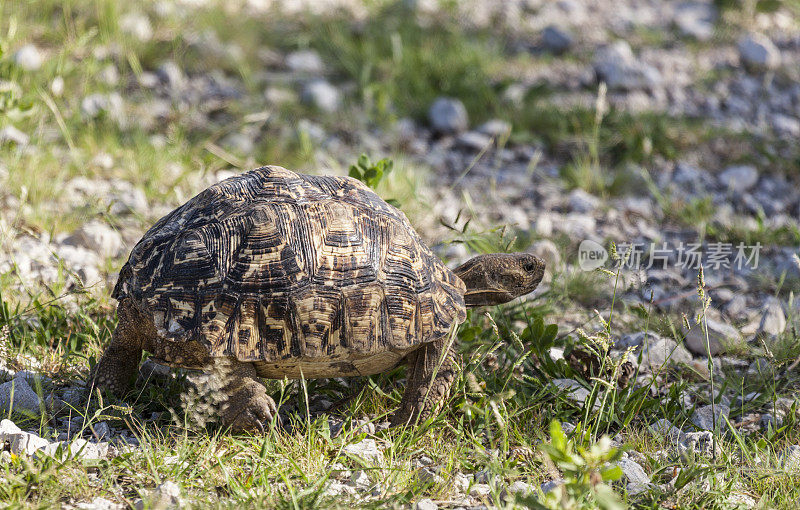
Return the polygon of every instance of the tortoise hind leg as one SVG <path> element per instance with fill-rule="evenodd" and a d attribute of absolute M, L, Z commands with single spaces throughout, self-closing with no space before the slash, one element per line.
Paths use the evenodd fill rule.
<path fill-rule="evenodd" d="M 112 340 L 104 352 L 100 360 L 94 368 L 89 378 L 90 384 L 110 391 L 116 395 L 120 396 L 127 392 L 131 387 L 141 359 L 143 347 L 143 336 L 139 330 L 139 324 L 136 319 L 137 315 L 129 299 L 123 299 L 119 304 L 117 310 L 118 324 L 112 335 Z"/>
<path fill-rule="evenodd" d="M 406 389 L 404 393 L 400 407 L 391 418 L 391 425 L 395 426 L 425 420 L 440 410 L 445 400 L 448 396 L 458 370 L 457 355 L 449 338 L 446 337 L 435 342 L 426 344 L 406 356 L 407 366 Z"/>
<path fill-rule="evenodd" d="M 218 359 L 214 363 L 222 366 L 224 385 L 222 389 L 223 399 L 220 415 L 223 426 L 229 427 L 233 433 L 248 432 L 260 433 L 264 431 L 264 424 L 270 422 L 278 416 L 276 403 L 267 393 L 263 384 L 258 381 L 256 366 L 252 363 L 241 362 L 232 358 L 228 358 L 224 361 Z"/>

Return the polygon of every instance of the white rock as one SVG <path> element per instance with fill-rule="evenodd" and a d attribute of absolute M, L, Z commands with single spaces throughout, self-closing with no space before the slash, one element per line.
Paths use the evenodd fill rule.
<path fill-rule="evenodd" d="M 781 62 L 781 56 L 780 51 L 767 36 L 757 33 L 751 33 L 739 40 L 738 49 L 741 62 L 746 67 L 752 70 L 758 71 L 777 68 Z"/>
<path fill-rule="evenodd" d="M 184 88 L 186 84 L 186 79 L 182 70 L 178 64 L 171 60 L 167 60 L 160 65 L 156 71 L 157 77 L 171 89 L 175 92 Z"/>
<path fill-rule="evenodd" d="M 527 495 L 535 492 L 533 487 L 529 484 L 523 481 L 518 480 L 509 485 L 506 490 L 506 493 L 511 494 Z"/>
<path fill-rule="evenodd" d="M 75 230 L 70 237 L 65 240 L 64 243 L 83 247 L 93 251 L 102 257 L 114 257 L 119 255 L 123 246 L 122 236 L 114 229 L 104 222 L 97 220 L 92 220 Z"/>
<path fill-rule="evenodd" d="M 694 38 L 698 40 L 703 41 L 710 39 L 713 35 L 714 29 L 714 23 L 717 17 L 717 11 L 714 5 L 710 3 L 696 2 L 686 2 L 676 6 L 674 20 L 675 24 L 682 35 Z"/>
<path fill-rule="evenodd" d="M 551 381 L 561 394 L 574 401 L 580 403 L 585 403 L 590 394 L 590 391 L 582 386 L 578 381 L 571 379 L 555 379 Z M 595 402 L 595 406 L 599 406 L 599 402 Z"/>
<path fill-rule="evenodd" d="M 430 124 L 434 131 L 444 134 L 452 134 L 464 131 L 468 128 L 469 124 L 468 115 L 463 103 L 457 99 L 444 97 L 440 97 L 434 101 L 429 110 L 428 117 Z"/>
<path fill-rule="evenodd" d="M 320 79 L 311 81 L 305 85 L 300 96 L 302 101 L 315 107 L 324 112 L 331 113 L 339 109 L 341 101 L 340 93 L 338 89 L 325 80 Z"/>
<path fill-rule="evenodd" d="M 151 23 L 147 16 L 138 12 L 129 12 L 122 16 L 119 20 L 120 29 L 124 32 L 131 35 L 140 41 L 144 42 L 150 40 L 153 36 L 153 31 Z"/>
<path fill-rule="evenodd" d="M 64 90 L 64 81 L 62 76 L 56 76 L 52 81 L 50 85 L 50 90 L 54 97 L 59 97 L 63 94 Z"/>
<path fill-rule="evenodd" d="M 19 146 L 26 146 L 29 142 L 29 136 L 12 125 L 8 125 L 1 130 L 0 131 L 0 144 L 7 143 L 13 143 Z"/>
<path fill-rule="evenodd" d="M 634 495 L 642 492 L 648 489 L 651 483 L 651 479 L 639 464 L 630 459 L 622 459 L 618 462 L 618 466 L 623 470 L 623 477 L 627 482 L 627 489 L 629 494 Z"/>
<path fill-rule="evenodd" d="M 289 53 L 286 57 L 285 62 L 286 66 L 292 71 L 301 73 L 316 74 L 321 74 L 324 72 L 325 68 L 323 61 L 317 52 L 313 50 L 300 50 Z"/>
<path fill-rule="evenodd" d="M 156 488 L 150 495 L 148 499 L 150 504 L 149 508 L 157 509 L 176 508 L 180 508 L 183 504 L 181 497 L 181 487 L 173 481 L 166 481 L 157 486 Z"/>
<path fill-rule="evenodd" d="M 107 198 L 109 205 L 109 209 L 112 214 L 119 215 L 133 214 L 146 215 L 149 209 L 147 199 L 143 190 L 126 181 L 118 181 L 113 184 L 113 190 L 108 193 Z"/>
<path fill-rule="evenodd" d="M 124 102 L 122 98 L 118 93 L 113 92 L 108 94 L 96 93 L 84 97 L 81 103 L 81 112 L 88 118 L 96 118 L 102 115 L 107 115 L 110 119 L 120 120 L 124 119 Z"/>
<path fill-rule="evenodd" d="M 705 322 L 707 326 L 708 334 L 708 342 L 711 356 L 715 356 L 722 352 L 724 345 L 740 341 L 741 337 L 735 327 L 723 322 L 707 318 L 706 317 Z M 702 322 L 694 325 L 689 331 L 684 329 L 685 336 L 684 342 L 689 351 L 697 355 L 706 356 L 706 340 Z"/>
<path fill-rule="evenodd" d="M 429 498 L 425 498 L 420 500 L 416 502 L 414 506 L 414 510 L 436 510 L 440 507 Z"/>
<path fill-rule="evenodd" d="M 352 487 L 363 490 L 367 489 L 373 485 L 368 475 L 365 471 L 361 470 L 355 470 L 351 475 L 349 483 Z"/>
<path fill-rule="evenodd" d="M 655 370 L 664 365 L 679 363 L 690 363 L 692 360 L 692 356 L 683 346 L 679 346 L 674 340 L 658 336 L 656 340 L 650 339 L 642 345 L 642 364 L 650 367 L 651 370 Z"/>
<path fill-rule="evenodd" d="M 470 151 L 475 152 L 483 151 L 491 147 L 492 143 L 492 138 L 476 131 L 466 131 L 468 132 L 461 133 L 456 140 L 457 144 L 461 147 Z"/>
<path fill-rule="evenodd" d="M 26 454 L 27 455 L 32 455 L 38 450 L 47 446 L 50 443 L 45 439 L 38 436 L 38 435 L 22 431 L 16 424 L 7 419 L 3 419 L 0 423 L 0 449 L 2 449 L 2 444 L 7 443 L 9 447 L 10 452 L 16 455 Z"/>
<path fill-rule="evenodd" d="M 779 335 L 785 331 L 787 324 L 786 317 L 780 302 L 776 299 L 772 298 L 766 302 L 762 310 L 762 315 L 758 329 L 759 333 L 770 335 Z"/>
<path fill-rule="evenodd" d="M 488 497 L 491 493 L 491 488 L 488 484 L 482 483 L 476 483 L 471 486 L 470 490 L 469 495 L 477 498 Z"/>
<path fill-rule="evenodd" d="M 777 113 L 772 115 L 771 120 L 773 128 L 780 134 L 797 137 L 800 137 L 800 120 L 794 117 L 779 113 Z"/>
<path fill-rule="evenodd" d="M 375 439 L 365 439 L 360 442 L 347 445 L 343 448 L 343 452 L 347 454 L 359 457 L 366 460 L 380 461 L 383 457 L 383 453 L 378 448 Z"/>
<path fill-rule="evenodd" d="M 75 508 L 82 510 L 122 510 L 124 507 L 124 505 L 109 500 L 101 497 L 97 497 L 90 502 L 76 503 Z"/>
<path fill-rule="evenodd" d="M 785 448 L 779 455 L 778 459 L 782 468 L 788 471 L 800 471 L 800 446 L 796 445 L 792 445 Z"/>
<path fill-rule="evenodd" d="M 41 68 L 44 61 L 44 59 L 41 53 L 35 45 L 31 44 L 27 44 L 16 51 L 13 58 L 15 63 L 21 68 L 27 71 L 35 71 Z"/>
<path fill-rule="evenodd" d="M 492 119 L 480 125 L 476 130 L 481 133 L 496 139 L 510 135 L 512 128 L 511 124 L 501 119 Z"/>
<path fill-rule="evenodd" d="M 721 186 L 734 192 L 739 193 L 749 190 L 758 182 L 759 174 L 755 167 L 748 165 L 730 166 L 718 176 L 719 181 Z"/>
<path fill-rule="evenodd" d="M 39 416 L 41 409 L 41 401 L 39 397 L 24 378 L 16 378 L 0 385 L 0 410 L 6 412 L 10 410 L 14 412 L 29 412 Z"/>
<path fill-rule="evenodd" d="M 651 432 L 663 436 L 671 441 L 679 441 L 684 438 L 684 434 L 682 430 L 672 424 L 669 420 L 663 418 L 648 426 Z"/>
<path fill-rule="evenodd" d="M 588 213 L 592 212 L 599 207 L 601 202 L 600 199 L 592 195 L 581 189 L 577 188 L 570 192 L 567 198 L 570 210 L 579 213 Z"/>

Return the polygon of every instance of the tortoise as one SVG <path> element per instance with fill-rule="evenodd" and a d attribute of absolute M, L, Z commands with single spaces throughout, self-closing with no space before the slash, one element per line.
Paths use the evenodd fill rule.
<path fill-rule="evenodd" d="M 277 415 L 276 405 L 257 378 L 319 378 L 372 375 L 407 363 L 406 387 L 400 407 L 391 417 L 393 426 L 425 418 L 436 412 L 448 393 L 459 366 L 450 331 L 466 318 L 466 307 L 501 304 L 533 291 L 542 279 L 545 262 L 528 253 L 478 255 L 451 272 L 422 241 L 405 216 L 358 180 L 348 177 L 304 175 L 276 166 L 265 166 L 214 184 L 159 220 L 133 248 L 113 290 L 119 322 L 104 353 L 89 377 L 93 384 L 120 396 L 130 389 L 144 349 L 155 361 L 174 367 L 209 370 L 224 363 L 228 368 L 222 388 L 221 423 L 235 432 L 259 431 Z"/>

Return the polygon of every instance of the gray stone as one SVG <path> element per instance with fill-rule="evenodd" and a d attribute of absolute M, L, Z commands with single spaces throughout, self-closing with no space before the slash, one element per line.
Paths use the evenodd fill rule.
<path fill-rule="evenodd" d="M 148 497 L 149 504 L 148 508 L 156 509 L 179 508 L 183 506 L 183 502 L 181 498 L 181 487 L 173 481 L 165 481 L 155 488 L 155 489 Z"/>
<path fill-rule="evenodd" d="M 549 25 L 542 31 L 542 41 L 545 48 L 554 53 L 559 54 L 568 50 L 574 45 L 574 37 L 569 31 L 554 25 Z"/>
<path fill-rule="evenodd" d="M 512 129 L 511 124 L 501 119 L 492 119 L 480 125 L 477 129 L 478 132 L 491 137 L 498 139 L 509 135 Z"/>
<path fill-rule="evenodd" d="M 539 257 L 545 261 L 546 268 L 551 274 L 557 270 L 560 266 L 561 260 L 560 252 L 556 244 L 552 241 L 548 239 L 543 239 L 533 243 L 528 250 L 528 252 Z"/>
<path fill-rule="evenodd" d="M 641 466 L 637 463 L 630 459 L 622 459 L 618 462 L 618 466 L 623 470 L 623 480 L 627 482 L 627 490 L 629 494 L 634 495 L 646 491 L 649 487 L 651 482 L 650 478 Z"/>
<path fill-rule="evenodd" d="M 749 190 L 755 186 L 759 177 L 759 173 L 755 167 L 748 165 L 738 165 L 729 167 L 718 176 L 720 184 L 723 188 L 739 193 Z"/>
<path fill-rule="evenodd" d="M 86 248 L 93 251 L 102 257 L 114 257 L 119 256 L 123 246 L 122 237 L 119 232 L 100 220 L 93 220 L 76 229 L 64 242 L 64 243 Z"/>
<path fill-rule="evenodd" d="M 779 454 L 778 459 L 782 468 L 788 471 L 800 471 L 800 446 L 796 445 L 792 445 L 787 447 Z"/>
<path fill-rule="evenodd" d="M 97 440 L 100 441 L 109 439 L 111 435 L 111 430 L 109 425 L 106 421 L 102 421 L 90 426 Z"/>
<path fill-rule="evenodd" d="M 642 331 L 643 332 L 638 332 L 624 335 L 619 339 L 615 341 L 615 348 L 619 350 L 624 350 L 630 347 L 637 347 L 642 345 L 645 341 L 650 342 L 658 341 L 662 338 L 660 336 L 650 331 L 646 332 Z"/>
<path fill-rule="evenodd" d="M 757 33 L 752 33 L 743 37 L 738 43 L 738 49 L 741 62 L 747 68 L 754 71 L 761 71 L 777 68 L 781 62 L 781 56 L 780 51 L 767 36 Z"/>
<path fill-rule="evenodd" d="M 701 430 L 712 431 L 714 430 L 715 421 L 718 428 L 722 426 L 723 422 L 723 417 L 727 418 L 730 412 L 730 407 L 721 403 L 713 406 L 711 404 L 700 407 L 696 409 L 691 418 L 692 423 Z"/>
<path fill-rule="evenodd" d="M 0 130 L 0 144 L 13 143 L 19 146 L 26 146 L 29 142 L 29 136 L 12 125 L 8 125 Z"/>
<path fill-rule="evenodd" d="M 27 412 L 32 413 L 38 416 L 41 411 L 41 401 L 39 397 L 24 378 L 15 378 L 10 381 L 0 385 L 0 410 L 17 412 Z"/>
<path fill-rule="evenodd" d="M 357 489 L 364 490 L 369 488 L 372 486 L 372 482 L 369 477 L 368 473 L 363 470 L 357 470 L 352 472 L 351 477 L 350 475 L 349 485 Z"/>
<path fill-rule="evenodd" d="M 714 23 L 717 17 L 717 11 L 715 6 L 710 3 L 694 2 L 686 2 L 676 6 L 674 20 L 675 25 L 683 36 L 691 37 L 704 42 L 713 36 L 714 28 Z"/>
<path fill-rule="evenodd" d="M 466 130 L 469 124 L 468 115 L 466 109 L 461 101 L 457 99 L 444 97 L 440 97 L 434 101 L 429 110 L 428 115 L 429 121 L 434 131 L 444 134 L 455 134 Z"/>
<path fill-rule="evenodd" d="M 491 493 L 491 488 L 488 484 L 482 483 L 476 483 L 471 486 L 470 489 L 469 495 L 477 498 L 488 497 Z"/>
<path fill-rule="evenodd" d="M 509 485 L 504 491 L 506 495 L 510 495 L 510 494 L 523 496 L 531 494 L 536 491 L 534 489 L 530 484 L 520 480 L 518 480 Z"/>
<path fill-rule="evenodd" d="M 62 76 L 56 76 L 52 81 L 50 85 L 50 90 L 54 97 L 59 97 L 63 94 L 64 90 L 64 81 Z"/>
<path fill-rule="evenodd" d="M 579 403 L 583 404 L 590 395 L 590 391 L 582 386 L 578 381 L 571 379 L 555 379 L 550 382 L 555 386 L 569 399 Z M 599 402 L 595 402 L 595 406 L 599 405 Z"/>
<path fill-rule="evenodd" d="M 160 65 L 156 71 L 156 75 L 160 80 L 164 84 L 174 91 L 180 90 L 184 88 L 186 83 L 186 79 L 182 70 L 177 63 L 171 60 L 167 60 Z"/>
<path fill-rule="evenodd" d="M 800 120 L 794 117 L 779 113 L 776 113 L 771 116 L 772 128 L 780 134 L 795 137 L 800 137 Z"/>
<path fill-rule="evenodd" d="M 13 59 L 15 64 L 26 71 L 37 71 L 43 66 L 44 58 L 38 48 L 32 44 L 28 44 L 23 46 L 14 53 Z"/>
<path fill-rule="evenodd" d="M 153 30 L 149 18 L 144 14 L 137 12 L 130 12 L 121 16 L 119 20 L 119 25 L 121 30 L 142 42 L 150 40 L 153 35 Z"/>
<path fill-rule="evenodd" d="M 564 479 L 555 479 L 541 483 L 541 489 L 544 494 L 546 494 L 552 491 L 558 487 L 564 484 Z"/>
<path fill-rule="evenodd" d="M 459 135 L 456 140 L 458 146 L 472 152 L 481 152 L 491 147 L 492 143 L 492 138 L 476 131 L 467 131 Z"/>
<path fill-rule="evenodd" d="M 85 502 L 77 503 L 74 508 L 81 510 L 122 510 L 124 507 L 124 505 L 109 500 L 101 497 L 97 497 L 90 502 Z"/>
<path fill-rule="evenodd" d="M 325 69 L 323 61 L 316 51 L 307 49 L 295 51 L 288 54 L 285 59 L 285 63 L 287 68 L 294 72 L 310 74 L 322 74 Z"/>
<path fill-rule="evenodd" d="M 124 117 L 124 103 L 121 96 L 117 93 L 113 92 L 108 94 L 97 93 L 91 94 L 83 98 L 81 102 L 81 112 L 88 118 L 94 119 L 102 115 L 106 115 L 110 118 L 120 120 Z"/>
<path fill-rule="evenodd" d="M 324 112 L 331 113 L 339 109 L 341 101 L 340 93 L 338 89 L 325 80 L 321 79 L 309 81 L 304 87 L 301 93 L 301 100 L 305 103 L 313 106 Z"/>
<path fill-rule="evenodd" d="M 343 448 L 343 452 L 347 454 L 359 457 L 366 460 L 379 461 L 383 458 L 383 454 L 378 448 L 375 439 L 364 439 L 358 443 L 349 444 Z"/>
<path fill-rule="evenodd" d="M 770 427 L 774 430 L 776 430 L 783 426 L 783 420 L 780 416 L 776 417 L 770 413 L 765 413 L 761 415 L 759 422 L 762 429 L 766 430 Z"/>
<path fill-rule="evenodd" d="M 708 346 L 712 357 L 722 353 L 724 346 L 741 340 L 739 333 L 734 327 L 724 322 L 706 318 L 705 322 L 708 332 Z M 706 337 L 703 326 L 703 320 L 693 326 L 690 330 L 684 330 L 685 335 L 684 342 L 689 351 L 697 355 L 703 356 L 707 356 L 706 343 Z"/>
<path fill-rule="evenodd" d="M 776 298 L 771 298 L 767 300 L 762 309 L 762 314 L 757 333 L 769 335 L 779 335 L 785 331 L 787 324 L 786 317 L 780 302 Z"/>
<path fill-rule="evenodd" d="M 126 181 L 116 181 L 113 186 L 113 190 L 108 193 L 107 198 L 109 205 L 109 211 L 115 215 L 126 215 L 133 214 L 144 215 L 148 213 L 149 209 L 147 199 L 143 190 Z"/>
<path fill-rule="evenodd" d="M 684 434 L 682 430 L 672 424 L 669 420 L 663 418 L 648 426 L 651 432 L 661 435 L 673 442 L 682 440 L 684 438 Z"/>
<path fill-rule="evenodd" d="M 601 202 L 600 199 L 579 188 L 577 188 L 570 192 L 567 198 L 570 210 L 579 213 L 590 213 L 599 207 Z"/>
<path fill-rule="evenodd" d="M 656 369 L 666 364 L 683 363 L 690 363 L 692 360 L 692 356 L 684 347 L 679 345 L 672 339 L 661 337 L 657 338 L 642 345 L 642 365 L 651 369 Z"/>
<path fill-rule="evenodd" d="M 414 506 L 414 510 L 436 510 L 440 507 L 429 498 L 425 498 L 420 500 L 416 502 Z"/>
<path fill-rule="evenodd" d="M 654 67 L 637 60 L 627 42 L 623 40 L 619 40 L 597 51 L 594 61 L 594 69 L 599 81 L 605 82 L 610 90 L 624 90 L 649 89 L 659 86 L 662 81 L 661 73 Z"/>
<path fill-rule="evenodd" d="M 712 457 L 715 447 L 717 455 L 721 453 L 720 445 L 716 444 L 713 432 L 707 431 L 701 431 L 699 432 L 691 432 L 685 434 L 683 439 L 678 444 L 678 452 L 681 456 L 688 457 L 695 455 L 701 455 L 707 457 Z"/>

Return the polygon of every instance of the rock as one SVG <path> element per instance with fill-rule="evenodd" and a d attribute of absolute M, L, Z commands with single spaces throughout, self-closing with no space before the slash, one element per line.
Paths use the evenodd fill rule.
<path fill-rule="evenodd" d="M 762 314 L 758 329 L 758 333 L 773 336 L 779 335 L 785 331 L 787 324 L 786 317 L 780 302 L 775 297 L 767 300 L 762 310 Z"/>
<path fill-rule="evenodd" d="M 686 2 L 676 6 L 675 13 L 673 20 L 680 33 L 684 36 L 692 37 L 700 41 L 705 41 L 709 39 L 713 36 L 714 28 L 714 23 L 717 17 L 717 9 L 712 3 L 692 2 Z"/>
<path fill-rule="evenodd" d="M 761 415 L 759 422 L 761 429 L 766 430 L 771 427 L 774 430 L 776 430 L 783 426 L 783 420 L 779 415 L 778 417 L 774 416 L 770 413 L 765 413 Z"/>
<path fill-rule="evenodd" d="M 178 91 L 184 88 L 186 83 L 186 79 L 183 72 L 176 62 L 171 60 L 167 60 L 158 67 L 156 71 L 156 75 L 162 83 L 163 83 L 170 89 L 174 91 Z"/>
<path fill-rule="evenodd" d="M 707 457 L 711 457 L 716 446 L 717 454 L 721 453 L 720 445 L 715 445 L 714 434 L 709 431 L 694 432 L 686 433 L 683 440 L 678 443 L 678 453 L 685 457 L 690 457 L 694 455 L 701 455 Z"/>
<path fill-rule="evenodd" d="M 738 49 L 741 62 L 746 68 L 752 71 L 763 71 L 777 68 L 781 62 L 781 56 L 780 51 L 767 36 L 756 33 L 750 33 L 738 41 Z"/>
<path fill-rule="evenodd" d="M 325 486 L 323 493 L 325 495 L 331 496 L 350 495 L 354 495 L 357 491 L 352 487 L 342 483 L 336 480 L 328 480 Z"/>
<path fill-rule="evenodd" d="M 682 363 L 690 363 L 692 360 L 692 356 L 683 346 L 679 346 L 674 340 L 662 337 L 658 337 L 657 339 L 646 343 L 642 346 L 642 365 L 655 369 L 667 364 Z"/>
<path fill-rule="evenodd" d="M 414 510 L 438 510 L 438 505 L 428 498 L 426 498 L 416 502 L 414 506 Z"/>
<path fill-rule="evenodd" d="M 320 110 L 327 113 L 335 112 L 339 109 L 341 100 L 339 90 L 328 82 L 322 79 L 309 81 L 304 87 L 301 93 L 301 100 L 305 103 L 311 105 Z"/>
<path fill-rule="evenodd" d="M 518 495 L 523 496 L 531 494 L 535 492 L 535 489 L 529 484 L 523 481 L 518 480 L 514 482 L 505 489 L 503 495 Z"/>
<path fill-rule="evenodd" d="M 24 454 L 27 455 L 33 455 L 36 451 L 49 446 L 49 441 L 34 434 L 22 431 L 16 424 L 7 419 L 3 419 L 0 423 L 0 451 L 4 443 L 8 444 L 9 451 L 13 454 L 18 455 Z"/>
<path fill-rule="evenodd" d="M 60 76 L 56 76 L 52 81 L 50 85 L 50 90 L 54 97 L 59 97 L 63 94 L 64 90 L 64 79 Z"/>
<path fill-rule="evenodd" d="M 620 339 L 615 341 L 614 347 L 619 350 L 624 350 L 630 347 L 637 347 L 642 345 L 645 341 L 649 343 L 661 340 L 660 336 L 650 331 L 646 332 L 645 331 L 623 335 Z"/>
<path fill-rule="evenodd" d="M 546 270 L 552 274 L 554 272 L 560 267 L 561 261 L 560 252 L 556 244 L 552 241 L 547 239 L 543 239 L 535 242 L 529 247 L 528 252 L 539 257 L 545 261 Z"/>
<path fill-rule="evenodd" d="M 426 467 L 416 470 L 415 477 L 419 485 L 424 486 L 431 486 L 444 483 L 444 479 L 439 475 L 431 468 Z"/>
<path fill-rule="evenodd" d="M 600 199 L 579 188 L 577 188 L 570 192 L 567 198 L 569 209 L 574 212 L 581 213 L 590 213 L 597 209 L 601 203 Z"/>
<path fill-rule="evenodd" d="M 480 125 L 477 129 L 478 132 L 491 137 L 498 139 L 509 135 L 512 129 L 511 124 L 501 119 L 492 119 Z"/>
<path fill-rule="evenodd" d="M 623 480 L 627 481 L 627 490 L 630 495 L 635 495 L 645 491 L 649 488 L 651 482 L 650 478 L 641 466 L 637 463 L 630 459 L 622 459 L 618 462 L 618 466 L 623 470 Z"/>
<path fill-rule="evenodd" d="M 598 81 L 605 82 L 610 90 L 624 90 L 647 89 L 655 88 L 661 84 L 662 80 L 660 72 L 652 66 L 638 61 L 634 55 L 628 43 L 623 40 L 619 40 L 597 51 L 594 61 L 594 68 Z"/>
<path fill-rule="evenodd" d="M 773 129 L 780 134 L 788 136 L 800 137 L 800 122 L 797 118 L 779 113 L 771 115 L 771 121 Z"/>
<path fill-rule="evenodd" d="M 102 421 L 90 426 L 97 440 L 100 441 L 109 439 L 111 434 L 111 430 L 109 425 L 106 421 Z"/>
<path fill-rule="evenodd" d="M 105 115 L 113 119 L 121 120 L 124 116 L 124 104 L 122 98 L 118 93 L 113 92 L 109 94 L 95 93 L 85 97 L 81 102 L 81 110 L 85 117 L 92 119 Z"/>
<path fill-rule="evenodd" d="M 708 342 L 711 356 L 715 356 L 723 352 L 723 346 L 742 340 L 736 328 L 726 323 L 707 318 L 705 320 L 708 332 Z M 688 331 L 684 329 L 685 336 L 684 342 L 689 351 L 697 355 L 703 356 L 707 356 L 705 332 L 703 330 L 703 320 L 700 323 L 696 324 Z"/>
<path fill-rule="evenodd" d="M 352 472 L 349 483 L 350 486 L 363 490 L 367 489 L 373 485 L 368 475 L 365 471 L 361 470 L 357 470 Z"/>
<path fill-rule="evenodd" d="M 318 75 L 323 73 L 325 69 L 322 59 L 316 51 L 312 50 L 298 50 L 288 54 L 285 59 L 285 64 L 288 69 L 294 72 Z"/>
<path fill-rule="evenodd" d="M 481 152 L 492 146 L 492 138 L 476 131 L 466 131 L 468 132 L 461 133 L 456 140 L 457 145 L 462 148 L 472 152 Z"/>
<path fill-rule="evenodd" d="M 778 459 L 782 468 L 788 471 L 796 471 L 800 470 L 800 446 L 796 445 L 786 447 L 779 455 Z"/>
<path fill-rule="evenodd" d="M 124 505 L 117 503 L 101 497 L 97 497 L 90 502 L 85 502 L 76 504 L 74 508 L 81 510 L 121 510 L 126 507 Z"/>
<path fill-rule="evenodd" d="M 360 442 L 347 445 L 343 448 L 343 452 L 347 454 L 359 457 L 366 460 L 379 461 L 383 458 L 383 453 L 378 448 L 375 439 L 365 439 Z"/>
<path fill-rule="evenodd" d="M 691 418 L 692 423 L 701 430 L 711 431 L 715 430 L 714 426 L 716 421 L 716 427 L 723 426 L 723 417 L 727 418 L 730 412 L 730 406 L 721 403 L 713 406 L 709 404 L 698 408 L 695 410 Z"/>
<path fill-rule="evenodd" d="M 12 125 L 6 125 L 0 132 L 0 144 L 13 143 L 19 146 L 26 146 L 29 142 L 29 136 Z"/>
<path fill-rule="evenodd" d="M 568 398 L 576 402 L 583 404 L 590 395 L 590 391 L 582 386 L 579 382 L 572 379 L 555 379 L 550 382 Z M 595 402 L 595 406 L 599 406 L 599 402 Z"/>
<path fill-rule="evenodd" d="M 684 434 L 682 430 L 672 424 L 669 420 L 663 418 L 648 426 L 651 432 L 661 435 L 674 442 L 684 439 Z"/>
<path fill-rule="evenodd" d="M 92 220 L 75 230 L 64 242 L 76 246 L 80 246 L 93 251 L 102 257 L 115 257 L 119 255 L 123 247 L 123 242 L 122 237 L 117 230 L 113 229 L 107 224 L 98 220 Z"/>
<path fill-rule="evenodd" d="M 132 36 L 142 42 L 148 41 L 152 38 L 153 34 L 152 26 L 148 17 L 142 13 L 136 12 L 129 12 L 120 17 L 119 22 L 119 26 L 122 31 Z"/>
<path fill-rule="evenodd" d="M 104 457 L 103 452 L 103 448 L 97 443 L 92 443 L 82 438 L 76 438 L 70 443 L 62 443 L 65 452 L 69 458 L 76 458 L 86 460 L 98 460 Z M 105 446 L 107 447 L 107 442 Z"/>
<path fill-rule="evenodd" d="M 429 110 L 428 115 L 429 121 L 434 131 L 441 134 L 452 134 L 459 133 L 466 130 L 469 124 L 468 115 L 466 109 L 461 101 L 457 99 L 444 97 L 440 97 L 434 101 Z"/>
<path fill-rule="evenodd" d="M 158 509 L 179 508 L 183 506 L 183 503 L 181 499 L 181 489 L 179 485 L 171 481 L 165 481 L 155 488 L 155 490 L 149 495 L 148 500 L 149 504 L 148 508 L 153 509 Z"/>
<path fill-rule="evenodd" d="M 109 211 L 115 215 L 124 215 L 135 214 L 144 215 L 148 213 L 149 209 L 147 199 L 144 191 L 136 187 L 132 184 L 126 181 L 118 181 L 114 183 L 112 191 L 108 193 L 107 198 L 109 205 Z"/>
<path fill-rule="evenodd" d="M 718 176 L 720 185 L 727 189 L 736 193 L 742 193 L 754 187 L 758 181 L 759 175 L 755 167 L 748 165 L 738 165 L 729 167 Z"/>
<path fill-rule="evenodd" d="M 32 413 L 38 416 L 41 412 L 41 401 L 39 397 L 24 378 L 15 378 L 10 381 L 0 385 L 0 409 L 4 412 L 27 412 Z"/>
<path fill-rule="evenodd" d="M 32 44 L 28 44 L 23 46 L 14 53 L 13 59 L 15 64 L 26 71 L 37 71 L 43 66 L 44 58 L 38 48 Z"/>
<path fill-rule="evenodd" d="M 546 494 L 552 491 L 558 487 L 564 484 L 564 479 L 554 479 L 541 484 L 541 489 L 544 494 Z"/>
<path fill-rule="evenodd" d="M 562 53 L 570 49 L 574 43 L 574 37 L 570 32 L 554 25 L 549 25 L 542 31 L 542 43 L 546 49 L 556 54 Z"/>
<path fill-rule="evenodd" d="M 488 484 L 482 483 L 476 483 L 471 486 L 470 489 L 469 495 L 473 497 L 480 498 L 489 496 L 491 493 L 491 488 Z"/>

